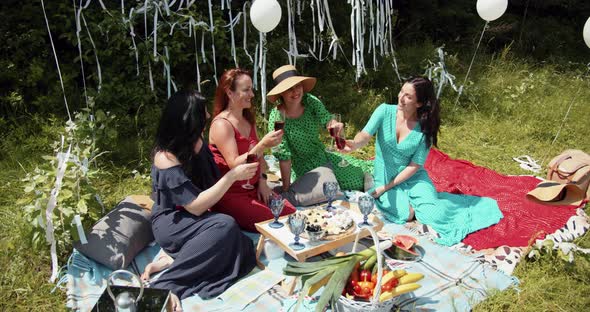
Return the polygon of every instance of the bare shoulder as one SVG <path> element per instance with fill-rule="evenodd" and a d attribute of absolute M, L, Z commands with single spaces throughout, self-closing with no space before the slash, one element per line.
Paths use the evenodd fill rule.
<path fill-rule="evenodd" d="M 211 144 L 215 144 L 215 142 L 221 142 L 233 137 L 234 130 L 233 129 L 233 125 L 227 119 L 221 118 L 215 118 L 211 123 L 209 134 L 209 140 Z"/>
<path fill-rule="evenodd" d="M 176 156 L 171 153 L 164 151 L 160 151 L 155 154 L 154 159 L 154 165 L 159 169 L 167 169 L 176 166 L 180 165 L 180 163 L 176 157 Z"/>

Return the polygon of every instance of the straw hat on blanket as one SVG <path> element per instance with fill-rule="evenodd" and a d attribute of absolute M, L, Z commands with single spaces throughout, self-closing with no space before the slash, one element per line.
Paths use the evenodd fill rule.
<path fill-rule="evenodd" d="M 301 83 L 303 87 L 303 91 L 307 92 L 311 91 L 314 87 L 316 83 L 316 78 L 313 77 L 299 76 L 296 69 L 293 65 L 285 65 L 280 67 L 274 71 L 272 76 L 275 83 L 275 87 L 267 93 L 267 99 L 271 102 L 275 102 L 279 98 L 280 94 L 286 91 L 299 83 Z"/>
<path fill-rule="evenodd" d="M 543 181 L 537 185 L 535 189 L 527 193 L 527 198 L 538 203 L 553 205 L 572 205 L 579 206 L 582 202 L 584 200 L 585 194 L 580 188 L 573 184 L 568 184 L 551 181 Z"/>

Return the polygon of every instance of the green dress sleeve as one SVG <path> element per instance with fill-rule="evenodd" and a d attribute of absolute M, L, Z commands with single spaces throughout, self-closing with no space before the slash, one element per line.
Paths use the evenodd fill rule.
<path fill-rule="evenodd" d="M 306 109 L 310 109 L 317 118 L 322 128 L 325 128 L 327 124 L 332 118 L 332 114 L 327 110 L 322 102 L 318 98 L 311 94 L 306 93 L 304 100 L 305 105 Z"/>
<path fill-rule="evenodd" d="M 291 155 L 291 151 L 288 144 L 287 140 L 287 136 L 284 135 L 281 142 L 277 147 L 272 149 L 272 154 L 279 160 L 290 160 L 292 156 Z M 268 132 L 274 131 L 274 123 L 277 119 L 279 113 L 276 107 L 270 112 L 268 126 Z M 286 131 L 289 123 L 286 119 L 285 124 L 284 131 Z"/>
<path fill-rule="evenodd" d="M 382 125 L 387 106 L 387 104 L 383 103 L 374 111 L 369 120 L 365 126 L 362 131 L 368 133 L 372 136 L 374 136 L 381 125 Z"/>
<path fill-rule="evenodd" d="M 414 153 L 411 158 L 411 162 L 413 162 L 422 166 L 423 166 L 426 161 L 430 148 L 427 145 L 425 141 L 425 137 L 423 134 L 418 145 L 415 152 Z"/>

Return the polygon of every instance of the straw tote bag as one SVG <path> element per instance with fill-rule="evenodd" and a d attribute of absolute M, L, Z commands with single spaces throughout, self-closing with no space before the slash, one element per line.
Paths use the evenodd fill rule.
<path fill-rule="evenodd" d="M 586 199 L 590 199 L 590 155 L 587 154 L 580 150 L 565 150 L 565 151 L 551 160 L 549 164 L 547 180 L 555 181 L 561 183 L 570 183 L 575 185 L 583 191 Z"/>

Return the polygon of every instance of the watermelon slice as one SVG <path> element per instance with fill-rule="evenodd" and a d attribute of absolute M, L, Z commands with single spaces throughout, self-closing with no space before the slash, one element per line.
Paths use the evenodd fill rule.
<path fill-rule="evenodd" d="M 416 256 L 419 256 L 417 255 L 419 254 L 414 251 L 413 247 L 418 241 L 415 237 L 407 235 L 397 235 L 393 238 L 392 242 L 395 246 L 407 252 Z"/>

